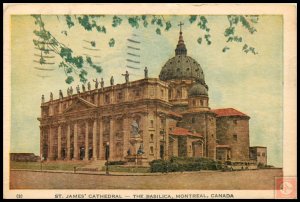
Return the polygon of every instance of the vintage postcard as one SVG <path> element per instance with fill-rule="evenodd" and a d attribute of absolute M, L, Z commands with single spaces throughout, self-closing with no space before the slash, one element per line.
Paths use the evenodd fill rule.
<path fill-rule="evenodd" d="M 103 4 L 4 4 L 4 152 L 3 156 L 4 170 L 4 198 L 99 199 L 131 198 L 136 199 L 190 199 L 217 198 L 222 199 L 235 198 L 297 198 L 296 139 L 296 5 L 291 4 Z"/>

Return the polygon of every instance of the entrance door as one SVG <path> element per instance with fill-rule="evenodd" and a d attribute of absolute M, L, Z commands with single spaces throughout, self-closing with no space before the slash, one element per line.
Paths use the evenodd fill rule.
<path fill-rule="evenodd" d="M 89 148 L 89 159 L 92 159 L 93 151 L 93 149 L 91 148 Z"/>
<path fill-rule="evenodd" d="M 83 160 L 85 156 L 85 148 L 84 147 L 80 147 L 80 160 Z"/>

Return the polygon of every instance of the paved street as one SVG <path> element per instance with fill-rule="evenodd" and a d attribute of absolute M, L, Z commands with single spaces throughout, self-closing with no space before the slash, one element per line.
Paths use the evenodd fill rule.
<path fill-rule="evenodd" d="M 274 176 L 282 176 L 282 169 L 266 169 L 264 170 L 241 171 L 229 172 L 204 172 L 206 171 L 195 173 L 177 173 L 159 174 L 144 176 L 132 175 L 134 176 L 126 176 L 114 175 L 110 176 L 88 173 L 83 174 L 44 172 L 20 171 L 10 171 L 10 185 L 11 189 L 192 189 L 211 190 L 215 189 L 232 190 L 240 190 L 244 189 L 253 190 L 257 189 L 261 190 L 274 189 Z"/>

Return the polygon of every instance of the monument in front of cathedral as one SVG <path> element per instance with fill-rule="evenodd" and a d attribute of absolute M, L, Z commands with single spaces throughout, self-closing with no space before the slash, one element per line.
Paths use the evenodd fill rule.
<path fill-rule="evenodd" d="M 175 52 L 175 56 L 169 59 L 162 68 L 158 78 L 148 78 L 148 68 L 144 69 L 145 79 L 130 81 L 128 71 L 125 75 L 125 83 L 114 85 L 113 77 L 111 77 L 110 86 L 105 86 L 103 79 L 99 82 L 95 80 L 95 89 L 91 89 L 90 82 L 87 90 L 82 85 L 82 92 L 77 85 L 77 93 L 73 95 L 73 91 L 70 87 L 66 96 L 60 91 L 59 99 L 54 100 L 52 93 L 48 102 L 42 97 L 40 124 L 40 154 L 43 159 L 50 161 L 90 161 L 105 160 L 105 148 L 109 143 L 109 161 L 125 161 L 129 164 L 147 165 L 151 161 L 157 159 L 169 159 L 173 156 L 178 157 L 204 157 L 221 161 L 250 161 L 249 152 L 250 145 L 249 140 L 249 116 L 233 108 L 213 109 L 209 108 L 208 86 L 205 81 L 204 73 L 199 63 L 187 55 L 187 51 L 181 29 L 179 39 Z"/>

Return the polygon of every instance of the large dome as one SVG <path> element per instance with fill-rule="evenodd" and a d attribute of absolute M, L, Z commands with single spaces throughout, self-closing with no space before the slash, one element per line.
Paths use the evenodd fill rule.
<path fill-rule="evenodd" d="M 196 60 L 189 56 L 187 56 L 187 50 L 183 39 L 182 32 L 180 29 L 180 33 L 178 43 L 175 50 L 175 57 L 173 57 L 166 62 L 164 66 L 163 66 L 159 76 L 160 80 L 164 80 L 165 81 L 175 79 L 181 80 L 182 79 L 191 79 L 204 85 L 205 85 L 204 73 L 200 65 Z"/>
<path fill-rule="evenodd" d="M 176 55 L 176 56 L 168 60 L 162 68 L 161 72 L 160 73 L 159 78 L 164 81 L 174 79 L 192 79 L 199 82 L 204 83 L 205 83 L 204 74 L 202 69 L 199 63 L 194 59 L 189 56 L 183 55 Z"/>

